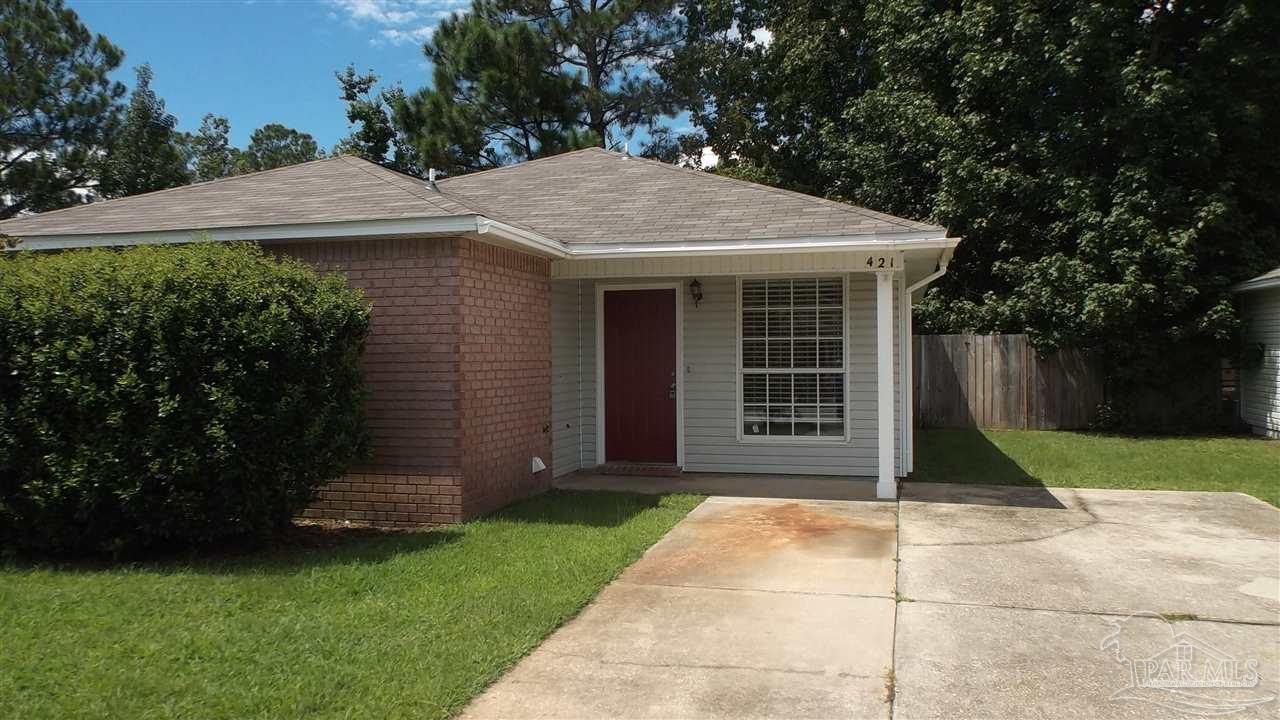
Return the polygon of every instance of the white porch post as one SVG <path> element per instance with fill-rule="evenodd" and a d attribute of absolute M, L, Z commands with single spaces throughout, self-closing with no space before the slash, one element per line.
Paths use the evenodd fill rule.
<path fill-rule="evenodd" d="M 893 272 L 876 272 L 876 357 L 878 464 L 876 491 L 877 499 L 893 499 L 897 497 L 897 487 L 894 462 L 893 367 Z"/>

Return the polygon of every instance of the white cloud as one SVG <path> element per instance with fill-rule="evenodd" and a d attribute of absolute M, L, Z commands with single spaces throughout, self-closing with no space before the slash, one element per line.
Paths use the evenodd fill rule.
<path fill-rule="evenodd" d="M 435 25 L 426 25 L 406 30 L 391 28 L 383 29 L 378 32 L 380 38 L 394 45 L 398 45 L 410 42 L 419 43 L 429 39 L 435 31 Z"/>
<path fill-rule="evenodd" d="M 395 45 L 421 42 L 431 37 L 439 20 L 469 7 L 469 0 L 330 0 L 336 11 L 330 16 L 352 27 L 372 31 L 371 43 L 388 43 Z"/>
<path fill-rule="evenodd" d="M 716 166 L 719 164 L 720 158 L 712 149 L 710 146 L 704 146 L 701 151 L 700 163 L 702 168 L 711 168 Z"/>

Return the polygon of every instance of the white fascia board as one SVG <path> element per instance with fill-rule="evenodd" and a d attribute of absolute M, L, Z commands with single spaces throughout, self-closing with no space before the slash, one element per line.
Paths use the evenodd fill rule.
<path fill-rule="evenodd" d="M 1235 293 L 1240 293 L 1256 291 L 1274 288 L 1280 288 L 1280 276 L 1274 277 L 1267 277 L 1239 283 L 1231 287 L 1231 291 Z"/>
<path fill-rule="evenodd" d="M 594 259 L 607 259 L 704 255 L 736 255 L 844 251 L 886 252 L 928 248 L 952 249 L 960 242 L 960 238 L 948 238 L 943 231 L 932 232 L 847 236 L 784 238 L 780 239 L 683 242 L 660 242 L 591 246 L 577 245 L 570 248 L 571 258 Z"/>
<path fill-rule="evenodd" d="M 337 222 L 92 234 L 57 234 L 21 236 L 20 248 L 34 250 L 188 243 L 198 240 L 277 242 L 344 238 L 474 234 L 480 236 L 488 235 L 504 244 L 557 259 L 597 259 L 692 256 L 699 255 L 737 255 L 842 251 L 890 252 L 904 250 L 936 248 L 942 250 L 954 249 L 960 239 L 947 237 L 944 231 L 911 232 L 849 236 L 809 237 L 757 240 L 666 242 L 602 245 L 568 245 L 540 234 L 480 215 L 458 215 L 441 217 L 402 218 Z"/>
<path fill-rule="evenodd" d="M 473 215 L 442 217 L 404 218 L 358 221 L 200 229 L 120 233 L 21 236 L 20 249 L 37 250 L 94 247 L 112 247 L 153 244 L 180 244 L 205 239 L 212 241 L 247 241 L 276 242 L 298 240 L 333 239 L 380 236 L 397 236 L 477 233 L 479 216 Z"/>

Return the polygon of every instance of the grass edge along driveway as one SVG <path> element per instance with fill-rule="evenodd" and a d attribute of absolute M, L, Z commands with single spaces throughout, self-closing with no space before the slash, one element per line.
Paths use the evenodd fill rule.
<path fill-rule="evenodd" d="M 1153 437 L 1092 434 L 1079 432 L 951 429 L 920 430 L 916 442 L 916 461 L 911 481 L 1083 488 L 1243 492 L 1274 505 L 1280 505 L 1280 441 L 1247 436 L 1197 437 Z"/>
<path fill-rule="evenodd" d="M 358 535 L 319 547 L 270 550 L 242 557 L 95 569 L 0 564 L 0 708 L 22 718 L 445 718 L 456 712 L 558 626 L 572 617 L 604 586 L 698 504 L 700 497 L 552 492 L 464 525 L 427 531 Z"/>

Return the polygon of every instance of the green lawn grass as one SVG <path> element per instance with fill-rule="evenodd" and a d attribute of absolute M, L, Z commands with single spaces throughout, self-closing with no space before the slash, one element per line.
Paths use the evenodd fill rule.
<path fill-rule="evenodd" d="M 442 718 L 451 715 L 580 608 L 696 505 L 699 497 L 554 492 L 517 505 L 491 517 L 452 528 L 409 533 L 363 534 L 311 548 L 280 549 L 237 557 L 104 568 L 0 564 L 0 715 L 18 718 Z"/>
<path fill-rule="evenodd" d="M 1141 437 L 1041 431 L 926 430 L 918 433 L 912 481 L 1164 490 L 1234 491 L 1246 493 L 1280 506 L 1280 442 L 1244 436 L 1222 437 Z"/>

